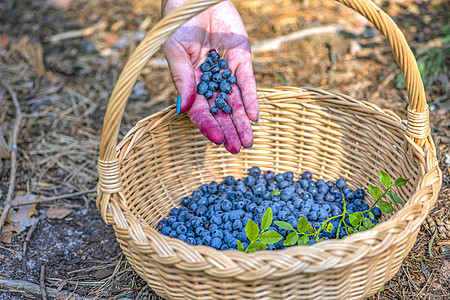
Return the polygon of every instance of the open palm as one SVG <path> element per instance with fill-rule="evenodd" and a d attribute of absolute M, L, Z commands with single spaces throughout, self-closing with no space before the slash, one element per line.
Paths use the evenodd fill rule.
<path fill-rule="evenodd" d="M 181 98 L 181 102 L 177 107 L 177 113 L 187 112 L 192 121 L 206 137 L 217 144 L 224 143 L 225 149 L 234 154 L 240 151 L 241 146 L 247 148 L 253 145 L 253 136 L 250 122 L 257 122 L 259 109 L 255 80 L 252 68 L 250 46 L 247 33 L 238 12 L 230 1 L 224 1 L 208 9 L 178 29 L 162 47 L 164 53 L 167 59 L 176 88 Z M 224 57 L 228 62 L 228 67 L 237 79 L 237 84 L 232 86 L 234 91 L 229 95 L 228 103 L 232 108 L 232 116 L 226 114 L 221 111 L 213 116 L 210 112 L 210 107 L 214 106 L 214 100 L 219 92 L 214 92 L 214 97 L 208 100 L 202 95 L 196 94 L 196 88 L 202 73 L 199 68 L 205 60 L 210 49 L 216 49 L 220 54 L 224 46 Z M 170 0 L 163 4 L 162 11 L 163 16 L 169 13 L 186 1 L 182 0 Z"/>

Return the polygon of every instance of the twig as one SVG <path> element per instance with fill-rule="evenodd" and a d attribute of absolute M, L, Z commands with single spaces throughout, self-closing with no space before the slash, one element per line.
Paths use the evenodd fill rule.
<path fill-rule="evenodd" d="M 432 246 L 436 237 L 438 230 L 437 225 L 434 232 L 434 233 L 428 245 L 428 249 L 430 257 L 433 258 L 432 250 Z"/>
<path fill-rule="evenodd" d="M 294 32 L 290 34 L 275 38 L 265 40 L 255 43 L 251 47 L 253 53 L 266 51 L 279 50 L 282 44 L 284 43 L 293 41 L 305 38 L 309 36 L 321 34 L 326 34 L 339 32 L 344 30 L 342 26 L 336 24 L 334 25 L 330 25 L 319 27 L 306 29 Z"/>
<path fill-rule="evenodd" d="M 21 121 L 22 115 L 19 103 L 17 99 L 17 95 L 10 86 L 10 85 L 1 79 L 0 78 L 0 83 L 6 88 L 12 99 L 16 110 L 16 119 L 14 125 L 11 142 L 11 166 L 10 179 L 8 191 L 6 199 L 4 203 L 3 211 L 0 217 L 0 232 L 1 232 L 10 208 L 11 208 L 11 204 L 12 198 L 14 192 L 15 182 L 17 163 L 17 138 Z"/>
<path fill-rule="evenodd" d="M 21 280 L 15 280 L 1 279 L 0 277 L 0 286 L 4 287 L 12 291 L 18 291 L 36 296 L 41 296 L 42 298 L 42 293 L 39 285 L 25 281 Z M 59 292 L 55 289 L 51 288 L 47 288 L 46 291 L 51 298 L 63 299 L 71 293 L 64 291 Z M 91 299 L 93 298 L 82 297 L 77 294 L 73 294 L 72 296 L 78 299 Z"/>
<path fill-rule="evenodd" d="M 45 266 L 44 263 L 41 267 L 40 278 L 40 288 L 42 296 L 42 300 L 47 300 L 47 294 L 44 280 L 45 278 Z"/>
<path fill-rule="evenodd" d="M 95 193 L 97 191 L 96 189 L 92 189 L 92 190 L 85 191 L 67 194 L 50 197 L 39 197 L 32 200 L 21 200 L 13 201 L 12 206 L 23 206 L 31 204 L 37 204 L 46 202 L 50 202 L 55 200 L 59 200 L 69 198 L 75 197 L 91 193 Z"/>
<path fill-rule="evenodd" d="M 49 37 L 48 40 L 52 43 L 56 43 L 62 40 L 82 37 L 86 37 L 93 34 L 95 31 L 104 29 L 107 25 L 105 21 L 100 21 L 92 26 L 82 29 L 69 31 L 57 34 Z"/>
<path fill-rule="evenodd" d="M 39 219 L 37 219 L 37 221 L 32 225 L 27 234 L 26 239 L 24 243 L 22 256 L 23 262 L 23 268 L 25 272 L 25 266 L 26 254 L 28 245 L 29 241 L 30 243 L 31 237 L 33 233 L 37 227 L 37 225 L 39 221 Z"/>

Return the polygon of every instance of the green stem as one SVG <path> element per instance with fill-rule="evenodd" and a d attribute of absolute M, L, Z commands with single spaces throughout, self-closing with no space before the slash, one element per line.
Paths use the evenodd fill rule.
<path fill-rule="evenodd" d="M 384 197 L 391 188 L 393 185 L 393 183 L 390 183 L 392 184 L 388 187 L 387 188 L 383 194 L 377 199 L 374 200 L 376 200 L 369 209 L 368 211 L 369 211 Z"/>

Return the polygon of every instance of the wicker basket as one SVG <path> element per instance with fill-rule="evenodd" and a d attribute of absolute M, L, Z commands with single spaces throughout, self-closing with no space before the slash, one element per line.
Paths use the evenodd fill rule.
<path fill-rule="evenodd" d="M 415 242 L 420 226 L 435 203 L 441 186 L 442 175 L 437 164 L 435 147 L 430 135 L 428 110 L 423 86 L 415 60 L 403 36 L 392 20 L 369 0 L 339 0 L 369 19 L 387 39 L 404 74 L 410 102 L 407 121 L 403 121 L 394 113 L 369 103 L 355 100 L 343 95 L 310 88 L 285 87 L 259 90 L 260 108 L 260 122 L 254 126 L 254 147 L 235 156 L 229 155 L 223 147 L 218 147 L 207 141 L 185 115 L 176 116 L 174 106 L 140 121 L 117 146 L 118 131 L 128 97 L 142 69 L 150 58 L 175 30 L 191 18 L 221 0 L 194 0 L 187 3 L 160 21 L 147 35 L 129 59 L 112 94 L 105 116 L 100 148 L 98 196 L 97 205 L 106 223 L 113 226 L 119 243 L 129 262 L 140 276 L 162 297 L 172 299 L 358 299 L 371 296 L 397 272 L 403 260 Z M 280 172 L 292 170 L 296 175 L 310 169 L 316 178 L 335 180 L 342 175 L 354 190 L 377 182 L 377 171 L 381 168 L 395 177 L 411 178 L 407 185 L 395 191 L 408 203 L 402 207 L 396 206 L 396 214 L 368 231 L 354 234 L 343 240 L 330 240 L 306 247 L 296 246 L 277 251 L 265 251 L 249 254 L 232 250 L 222 251 L 203 246 L 192 246 L 180 240 L 162 235 L 155 230 L 157 222 L 166 216 L 171 208 L 179 206 L 181 197 L 188 195 L 202 184 L 222 180 L 227 174 L 242 178 L 248 168 L 255 165 Z"/>

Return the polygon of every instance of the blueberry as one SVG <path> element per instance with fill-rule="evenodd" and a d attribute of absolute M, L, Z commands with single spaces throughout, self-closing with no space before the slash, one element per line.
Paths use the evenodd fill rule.
<path fill-rule="evenodd" d="M 227 80 L 227 82 L 231 85 L 236 84 L 236 80 L 237 81 L 235 76 L 230 76 Z"/>
<path fill-rule="evenodd" d="M 219 111 L 219 109 L 215 106 L 214 106 L 210 108 L 210 111 L 212 115 L 214 115 L 218 113 Z"/>
<path fill-rule="evenodd" d="M 213 92 L 209 90 L 207 90 L 204 94 L 205 98 L 207 99 L 211 99 L 213 96 Z"/>
<path fill-rule="evenodd" d="M 222 239 L 221 239 L 217 237 L 216 237 L 211 240 L 211 247 L 218 249 L 222 246 Z"/>
<path fill-rule="evenodd" d="M 201 77 L 201 81 L 203 81 L 207 83 L 209 83 L 211 80 L 212 76 L 213 76 L 211 72 L 206 72 L 202 74 Z"/>
<path fill-rule="evenodd" d="M 191 198 L 187 196 L 185 198 L 184 196 L 181 200 L 181 203 L 182 205 L 187 207 L 189 203 L 191 200 Z"/>
<path fill-rule="evenodd" d="M 336 182 L 336 187 L 341 190 L 346 186 L 346 180 L 343 178 L 339 178 Z"/>
<path fill-rule="evenodd" d="M 233 237 L 229 239 L 227 243 L 229 248 L 232 249 L 237 249 L 238 241 L 236 238 Z"/>
<path fill-rule="evenodd" d="M 346 195 L 351 192 L 352 192 L 352 189 L 349 187 L 347 186 L 343 188 L 342 191 L 343 194 Z"/>
<path fill-rule="evenodd" d="M 241 231 L 237 234 L 236 238 L 242 242 L 247 241 L 247 237 L 245 232 Z"/>
<path fill-rule="evenodd" d="M 176 231 L 172 231 L 169 233 L 169 237 L 175 238 L 176 236 L 177 238 L 177 232 Z"/>
<path fill-rule="evenodd" d="M 219 85 L 220 90 L 225 93 L 227 94 L 231 94 L 232 90 L 232 89 L 231 85 L 227 82 L 228 81 L 222 80 Z"/>
<path fill-rule="evenodd" d="M 243 228 L 243 224 L 241 220 L 237 220 L 233 222 L 233 229 L 236 230 L 241 230 Z"/>
<path fill-rule="evenodd" d="M 210 66 L 214 66 L 215 65 L 215 61 L 214 60 L 212 57 L 208 57 L 205 61 L 206 64 L 207 62 Z"/>
<path fill-rule="evenodd" d="M 208 84 L 208 90 L 212 91 L 213 92 L 217 91 L 219 87 L 217 83 L 213 81 L 210 81 Z"/>
<path fill-rule="evenodd" d="M 202 81 L 198 84 L 197 89 L 197 93 L 199 94 L 203 94 L 201 95 L 205 94 L 205 93 L 208 89 L 208 84 L 206 82 Z"/>
<path fill-rule="evenodd" d="M 288 212 L 287 212 L 283 210 L 279 212 L 277 216 L 280 221 L 286 221 L 288 216 Z"/>
<path fill-rule="evenodd" d="M 214 74 L 219 73 L 220 71 L 220 67 L 216 65 L 215 65 L 211 68 L 211 72 Z"/>
<path fill-rule="evenodd" d="M 172 228 L 168 226 L 164 227 L 163 227 L 161 231 L 161 233 L 165 235 L 169 235 L 172 231 Z"/>
<path fill-rule="evenodd" d="M 224 99 L 223 98 L 219 98 L 219 97 L 215 99 L 215 104 L 217 108 L 222 108 L 224 107 L 226 103 Z"/>
<path fill-rule="evenodd" d="M 279 183 L 283 181 L 284 181 L 284 176 L 281 174 L 277 174 L 274 176 L 274 180 Z"/>
<path fill-rule="evenodd" d="M 294 177 L 293 172 L 289 171 L 288 171 L 286 172 L 285 172 L 283 176 L 285 180 L 290 181 L 292 181 Z"/>
<path fill-rule="evenodd" d="M 302 179 L 304 179 L 308 180 L 312 178 L 312 173 L 308 171 L 304 172 L 302 175 Z"/>
<path fill-rule="evenodd" d="M 365 192 L 363 189 L 358 189 L 353 193 L 355 194 L 355 198 L 363 199 L 366 193 Z"/>
<path fill-rule="evenodd" d="M 222 77 L 226 79 L 228 79 L 231 75 L 232 74 L 230 70 L 229 69 L 225 69 L 222 73 Z"/>
<path fill-rule="evenodd" d="M 219 59 L 218 64 L 218 66 L 222 69 L 226 69 L 228 66 L 228 64 L 226 60 L 224 59 Z"/>
<path fill-rule="evenodd" d="M 202 72 L 206 72 L 210 71 L 211 67 L 208 63 L 204 63 L 200 65 L 200 69 Z"/>
<path fill-rule="evenodd" d="M 212 76 L 212 80 L 217 83 L 221 82 L 223 79 L 221 74 L 217 73 Z"/>
<path fill-rule="evenodd" d="M 231 106 L 228 104 L 226 104 L 222 109 L 223 112 L 227 114 L 231 114 L 232 110 Z"/>
<path fill-rule="evenodd" d="M 218 56 L 218 52 L 214 49 L 210 49 L 208 52 L 208 57 L 216 57 Z"/>
<path fill-rule="evenodd" d="M 235 180 L 233 176 L 226 176 L 224 181 L 226 185 L 230 186 L 234 184 L 235 184 Z"/>
<path fill-rule="evenodd" d="M 195 245 L 197 244 L 195 239 L 193 238 L 195 237 L 187 237 L 186 240 L 187 243 L 191 245 Z"/>
<path fill-rule="evenodd" d="M 251 176 L 253 176 L 256 180 L 261 175 L 261 171 L 259 167 L 255 166 L 251 167 L 249 172 Z"/>
<path fill-rule="evenodd" d="M 224 100 L 225 101 L 229 100 L 228 99 L 228 95 L 226 93 L 222 92 L 220 94 L 219 92 L 218 98 L 220 98 Z"/>
<path fill-rule="evenodd" d="M 232 204 L 229 200 L 225 200 L 221 203 L 221 207 L 223 211 L 230 211 L 232 208 Z"/>
<path fill-rule="evenodd" d="M 215 238 L 220 238 L 222 240 L 224 236 L 223 231 L 219 229 L 212 232 L 212 237 Z"/>
<path fill-rule="evenodd" d="M 244 180 L 245 185 L 249 187 L 253 187 L 255 185 L 256 181 L 254 177 L 252 176 L 247 176 Z"/>

